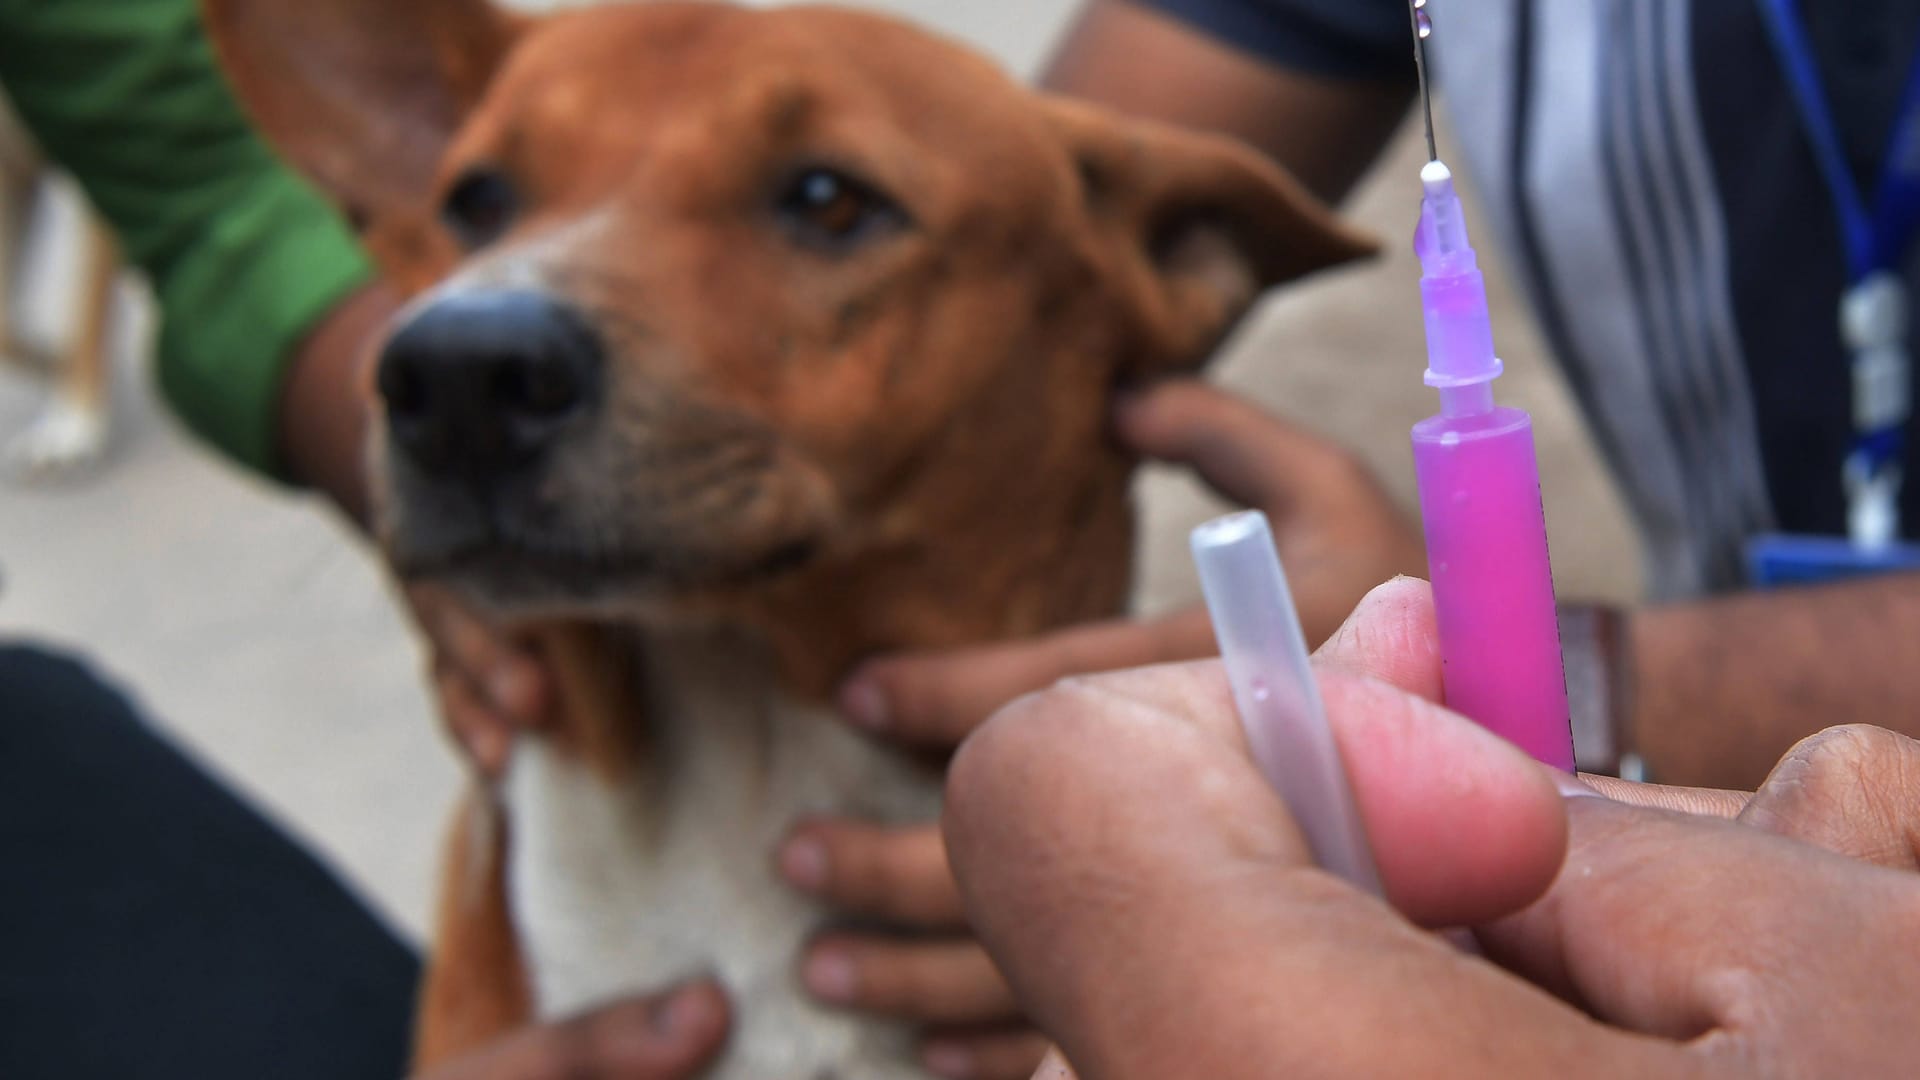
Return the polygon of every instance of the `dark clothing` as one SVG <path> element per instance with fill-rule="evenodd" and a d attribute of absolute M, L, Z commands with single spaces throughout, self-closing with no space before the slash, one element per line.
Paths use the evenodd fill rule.
<path fill-rule="evenodd" d="M 75 662 L 28 649 L 0 647 L 0 849 L 6 868 L 0 895 L 0 1075 L 12 1080 L 265 1080 L 393 1080 L 404 1073 L 418 963 L 409 950 L 305 851 L 144 726 L 122 697 Z"/>

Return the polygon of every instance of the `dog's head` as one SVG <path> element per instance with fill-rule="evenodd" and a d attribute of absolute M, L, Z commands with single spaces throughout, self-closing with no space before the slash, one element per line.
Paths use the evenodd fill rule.
<path fill-rule="evenodd" d="M 1197 365 L 1265 286 L 1359 255 L 1367 247 L 1273 166 L 1231 142 L 1120 119 L 1025 90 L 967 50 L 885 18 L 828 8 L 745 9 L 719 4 L 665 2 L 584 9 L 532 20 L 469 0 L 209 0 L 209 25 L 240 93 L 277 147 L 343 205 L 392 279 L 412 296 L 377 365 L 386 421 L 376 452 L 386 545 L 403 574 L 443 578 L 510 611 L 551 612 L 588 606 L 659 613 L 776 593 L 816 608 L 861 581 L 948 575 L 951 606 L 1000 601 L 1036 572 L 1092 575 L 1077 605 L 1111 606 L 1125 571 L 1124 458 L 1102 432 L 1111 387 Z M 1030 624 L 1092 612 L 1029 612 Z"/>

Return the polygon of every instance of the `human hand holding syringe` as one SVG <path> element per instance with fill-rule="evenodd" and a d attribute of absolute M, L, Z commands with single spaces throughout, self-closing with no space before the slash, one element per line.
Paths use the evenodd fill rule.
<path fill-rule="evenodd" d="M 1553 771 L 1439 705 L 1440 673 L 1431 592 L 1405 579 L 1377 589 L 1314 660 L 1313 670 L 1388 902 L 1315 870 L 1303 829 L 1274 794 L 1248 747 L 1220 664 L 1206 662 L 1092 676 L 1027 699 L 998 717 L 960 753 L 950 783 L 947 841 L 972 920 L 1021 999 L 1087 1078 L 1187 1076 L 1749 1076 L 1758 1061 L 1784 1075 L 1904 1076 L 1920 1050 L 1920 1030 L 1907 1021 L 1920 984 L 1909 958 L 1920 941 L 1910 918 L 1920 895 L 1908 834 L 1920 827 L 1920 801 L 1899 797 L 1919 745 L 1892 735 L 1839 731 L 1809 749 L 1798 769 L 1756 795 L 1740 822 L 1636 806 L 1628 800 L 1730 809 L 1737 801 L 1614 781 L 1611 799 L 1560 796 Z M 1421 928 L 1472 923 L 1487 958 L 1466 956 Z M 1884 813 L 1864 817 L 1836 811 L 1861 784 L 1885 798 Z M 1817 847 L 1876 852 L 1880 866 L 1838 857 Z"/>

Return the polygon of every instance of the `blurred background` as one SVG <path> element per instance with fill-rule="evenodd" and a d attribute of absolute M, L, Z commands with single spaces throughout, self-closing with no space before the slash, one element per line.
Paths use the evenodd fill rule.
<path fill-rule="evenodd" d="M 461 772 L 428 707 L 421 654 L 368 550 L 317 502 L 252 480 L 190 443 L 157 403 L 145 362 L 150 321 L 140 287 L 129 280 L 121 289 L 114 322 L 115 441 L 105 465 L 65 482 L 0 486 L 0 637 L 28 639 L 82 654 L 135 697 L 155 721 L 344 873 L 402 931 L 417 938 L 426 928 L 438 838 Z M 1382 258 L 1284 292 L 1249 319 L 1213 368 L 1217 378 L 1278 412 L 1359 450 L 1411 513 L 1412 485 L 1407 429 L 1435 407 L 1420 378 L 1424 357 L 1410 241 L 1423 148 L 1411 126 L 1345 210 L 1385 242 Z M 1625 600 L 1639 593 L 1637 554 L 1618 499 L 1515 297 L 1483 242 L 1492 281 L 1497 340 L 1508 367 L 1502 400 L 1533 411 L 1539 435 L 1549 529 L 1562 596 Z M 1073 10 L 1073 0 L 957 4 L 940 0 L 870 0 L 860 5 L 889 11 L 972 42 L 1024 77 L 1036 73 Z M 1155 611 L 1197 598 L 1185 551 L 1186 530 L 1221 508 L 1182 477 L 1151 469 L 1140 485 L 1145 529 L 1137 605 Z M 78 224 L 70 196 L 34 221 L 21 315 L 28 329 L 51 324 L 68 297 Z M 24 427 L 40 407 L 42 385 L 9 364 L 0 368 L 0 441 Z"/>

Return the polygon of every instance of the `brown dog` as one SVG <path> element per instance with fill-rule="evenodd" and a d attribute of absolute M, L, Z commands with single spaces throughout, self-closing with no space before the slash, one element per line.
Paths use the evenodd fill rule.
<path fill-rule="evenodd" d="M 770 848 L 797 816 L 816 811 L 921 819 L 935 812 L 937 779 L 845 730 L 824 708 L 831 687 L 864 655 L 1018 636 L 1119 610 L 1129 577 L 1129 460 L 1103 433 L 1111 387 L 1195 366 L 1265 286 L 1358 255 L 1366 247 L 1264 160 L 1228 142 L 1132 123 L 1028 92 L 971 53 L 890 20 L 840 10 L 664 2 L 521 20 L 467 0 L 209 0 L 212 30 L 243 95 L 277 145 L 340 200 L 396 282 L 415 294 L 379 364 L 388 421 L 374 459 L 384 494 L 383 540 L 401 575 L 445 581 L 506 616 L 544 622 L 566 694 L 563 730 L 521 744 L 493 814 L 476 801 L 456 835 L 421 1040 L 430 1061 L 526 1020 L 708 970 L 721 975 L 740 1010 L 723 1077 L 910 1076 L 906 1033 L 808 1005 L 791 974 L 798 947 L 821 914 L 775 882 Z"/>

